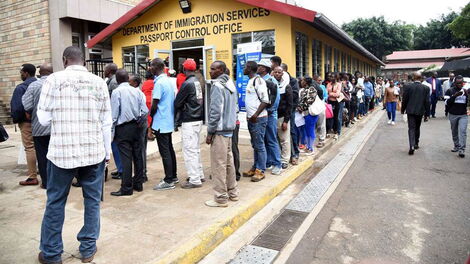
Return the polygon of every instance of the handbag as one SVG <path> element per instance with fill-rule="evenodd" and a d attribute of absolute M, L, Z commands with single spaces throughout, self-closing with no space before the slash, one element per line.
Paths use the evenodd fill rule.
<path fill-rule="evenodd" d="M 332 105 L 327 103 L 328 104 L 325 104 L 326 109 L 325 111 L 325 115 L 326 119 L 330 119 L 334 117 Z"/>
<path fill-rule="evenodd" d="M 400 93 L 399 88 L 396 88 L 395 86 L 394 90 L 393 94 L 394 92 L 394 95 L 399 95 Z"/>
<path fill-rule="evenodd" d="M 325 108 L 325 103 L 320 99 L 318 95 L 317 95 L 314 102 L 309 106 L 308 110 L 310 115 L 315 116 L 319 115 L 325 111 L 326 107 Z"/>
<path fill-rule="evenodd" d="M 9 136 L 6 130 L 2 124 L 0 122 L 0 142 L 4 142 L 4 141 L 8 140 Z"/>

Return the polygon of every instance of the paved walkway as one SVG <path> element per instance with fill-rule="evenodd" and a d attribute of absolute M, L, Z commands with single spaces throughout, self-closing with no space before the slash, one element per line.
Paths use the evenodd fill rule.
<path fill-rule="evenodd" d="M 331 198 L 305 234 L 287 262 L 293 264 L 381 263 L 387 264 L 424 263 L 464 263 L 470 255 L 470 188 L 469 155 L 463 160 L 449 150 L 453 147 L 451 139 L 449 121 L 442 116 L 422 125 L 420 148 L 413 157 L 407 155 L 407 126 L 400 118 L 396 126 L 387 126 L 385 118 L 360 153 Z M 441 107 L 439 113 L 444 113 L 440 102 Z"/>
<path fill-rule="evenodd" d="M 152 187 L 163 177 L 163 168 L 159 157 L 148 161 L 149 182 L 144 185 L 144 191 L 128 197 L 113 197 L 108 194 L 119 189 L 120 181 L 109 179 L 105 186 L 105 198 L 101 212 L 101 236 L 98 242 L 98 252 L 95 259 L 95 263 L 154 263 L 158 261 L 165 262 L 175 254 L 191 248 L 193 242 L 206 241 L 194 254 L 193 258 L 199 258 L 212 248 L 202 248 L 217 244 L 247 220 L 311 165 L 313 157 L 301 156 L 302 165 L 291 167 L 279 176 L 267 175 L 266 179 L 258 183 L 253 183 L 244 177 L 240 182 L 240 202 L 230 202 L 229 208 L 209 208 L 204 205 L 204 201 L 213 198 L 211 179 L 201 189 L 185 190 L 180 188 L 162 192 L 153 191 Z M 15 132 L 10 125 L 9 129 L 11 140 L 0 145 L 0 234 L 0 263 L 35 263 L 38 251 L 40 228 L 46 199 L 45 191 L 36 186 L 21 187 L 17 183 L 23 179 L 26 172 L 26 167 L 16 165 L 20 138 L 19 131 Z M 80 188 L 72 188 L 67 202 L 65 223 L 63 232 L 64 248 L 63 263 L 78 263 L 78 243 L 75 237 L 83 223 L 83 201 Z M 240 148 L 241 156 L 241 171 L 246 170 L 252 165 L 252 149 L 248 142 L 247 132 L 241 132 Z M 208 145 L 203 144 L 202 149 L 202 157 L 206 178 L 210 174 Z M 178 174 L 181 181 L 187 177 L 181 152 L 177 150 Z M 156 150 L 156 142 L 150 142 L 150 149 Z M 174 143 L 178 144 L 179 136 L 174 135 Z M 204 237 L 212 233 L 215 237 Z"/>

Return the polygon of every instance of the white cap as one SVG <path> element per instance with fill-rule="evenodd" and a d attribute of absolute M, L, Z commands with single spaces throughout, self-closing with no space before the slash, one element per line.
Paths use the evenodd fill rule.
<path fill-rule="evenodd" d="M 272 66 L 272 64 L 270 60 L 268 59 L 261 59 L 259 63 L 258 62 L 258 66 L 264 66 L 268 68 L 271 68 Z"/>

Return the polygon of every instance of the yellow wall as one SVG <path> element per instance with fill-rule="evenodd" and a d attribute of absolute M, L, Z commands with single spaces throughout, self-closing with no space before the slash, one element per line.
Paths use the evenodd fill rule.
<path fill-rule="evenodd" d="M 313 75 L 312 60 L 312 45 L 314 39 L 321 41 L 323 46 L 322 49 L 322 65 L 326 64 L 325 63 L 326 57 L 326 45 L 332 46 L 332 52 L 330 62 L 331 69 L 325 69 L 322 66 L 322 77 L 324 77 L 325 73 L 329 71 L 333 71 L 334 67 L 334 49 L 336 48 L 340 51 L 338 59 L 339 59 L 339 70 L 341 70 L 341 52 L 352 55 L 351 64 L 354 58 L 357 58 L 360 62 L 360 69 L 355 69 L 355 67 L 352 67 L 353 72 L 359 70 L 367 75 L 373 75 L 376 73 L 372 71 L 366 71 L 361 65 L 362 62 L 369 64 L 374 70 L 376 67 L 376 63 L 371 60 L 332 38 L 320 31 L 314 28 L 310 25 L 298 19 L 292 18 L 292 34 L 299 32 L 308 35 L 308 64 L 307 71 L 311 76 Z M 295 66 L 290 72 L 295 75 Z M 295 60 L 295 42 L 293 55 Z M 348 63 L 347 59 L 345 63 Z"/>
<path fill-rule="evenodd" d="M 155 49 L 162 50 L 167 50 L 171 49 L 171 40 L 161 41 L 146 43 L 141 43 L 141 36 L 153 33 L 162 33 L 173 32 L 173 40 L 181 40 L 198 38 L 202 37 L 192 37 L 180 39 L 176 39 L 176 31 L 192 28 L 188 27 L 175 28 L 175 20 L 191 17 L 202 16 L 209 14 L 215 14 L 224 13 L 225 22 L 212 23 L 196 26 L 194 27 L 207 27 L 212 34 L 214 26 L 221 24 L 241 23 L 241 31 L 234 33 L 269 30 L 275 30 L 275 53 L 283 58 L 288 58 L 287 62 L 293 64 L 295 58 L 292 60 L 293 49 L 290 28 L 291 19 L 287 16 L 272 12 L 267 16 L 230 21 L 227 21 L 228 17 L 227 12 L 232 11 L 253 9 L 255 7 L 228 0 L 191 0 L 192 12 L 184 15 L 180 8 L 178 1 L 172 0 L 163 0 L 157 4 L 146 12 L 140 17 L 124 28 L 126 28 L 155 23 L 172 21 L 173 25 L 172 29 L 166 30 L 165 29 L 148 33 L 140 34 L 136 34 L 124 36 L 122 30 L 118 32 L 112 37 L 113 53 L 113 60 L 118 66 L 122 67 L 122 47 L 149 44 L 149 54 L 152 59 Z M 232 63 L 232 33 L 227 33 L 223 34 L 213 34 L 204 36 L 205 46 L 215 46 L 217 59 L 225 62 L 230 67 Z"/>

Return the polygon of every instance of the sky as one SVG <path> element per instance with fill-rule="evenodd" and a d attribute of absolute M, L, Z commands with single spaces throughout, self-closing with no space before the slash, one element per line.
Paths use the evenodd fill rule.
<path fill-rule="evenodd" d="M 395 0 L 391 1 L 377 0 L 344 0 L 340 1 L 300 0 L 295 0 L 298 6 L 310 9 L 323 14 L 339 26 L 358 18 L 368 18 L 374 16 L 379 16 L 383 15 L 388 22 L 397 20 L 401 20 L 409 24 L 424 25 L 432 19 L 438 18 L 443 13 L 448 13 L 452 10 L 458 13 L 470 0 L 434 0 L 430 1 L 414 0 Z"/>

